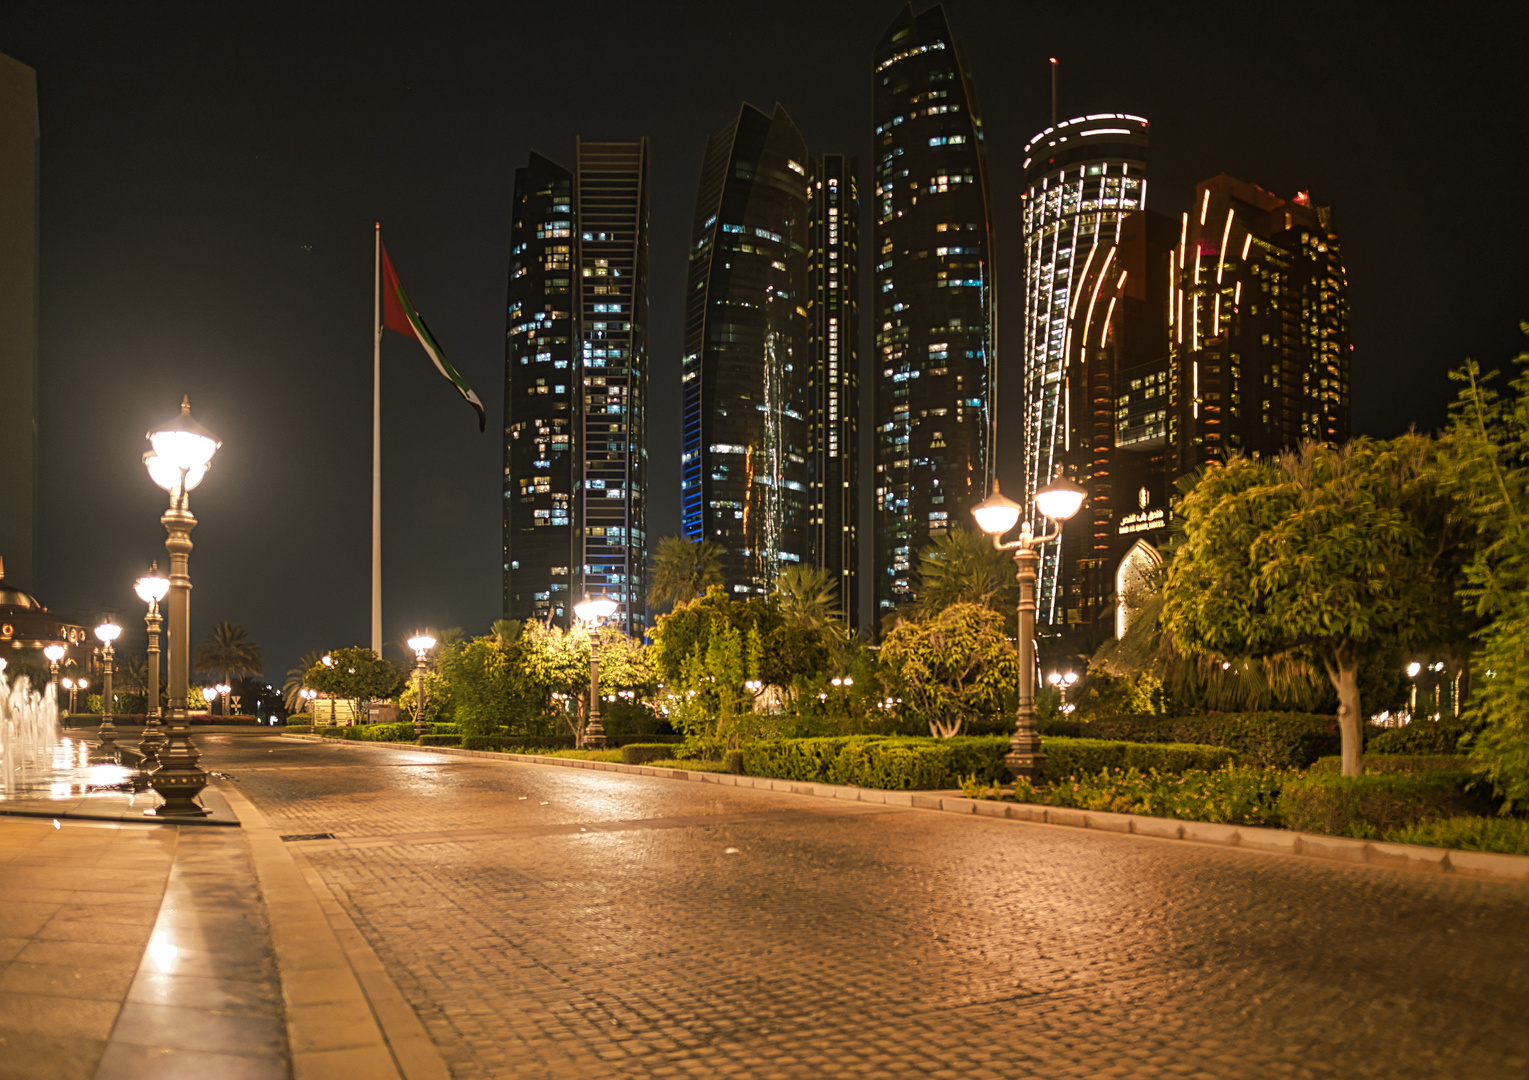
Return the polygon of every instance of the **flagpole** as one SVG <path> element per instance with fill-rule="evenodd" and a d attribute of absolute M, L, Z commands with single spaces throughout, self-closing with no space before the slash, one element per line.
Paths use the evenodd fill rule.
<path fill-rule="evenodd" d="M 371 574 L 371 650 L 381 657 L 383 644 L 382 625 L 381 492 L 381 462 L 380 343 L 382 337 L 380 259 L 380 221 L 375 228 L 374 255 L 373 376 L 372 499 Z"/>

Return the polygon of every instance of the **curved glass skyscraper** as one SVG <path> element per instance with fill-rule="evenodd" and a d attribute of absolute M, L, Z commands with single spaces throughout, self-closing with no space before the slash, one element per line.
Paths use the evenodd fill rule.
<path fill-rule="evenodd" d="M 873 63 L 875 289 L 870 316 L 874 320 L 875 612 L 878 618 L 914 598 L 914 573 L 920 549 L 956 522 L 967 527 L 969 507 L 986 496 L 993 472 L 991 422 L 994 387 L 994 270 L 987 159 L 975 90 L 940 6 L 915 16 L 909 5 L 900 12 L 875 48 Z"/>
<path fill-rule="evenodd" d="M 1077 284 L 1107 280 L 1093 263 L 1115 259 L 1125 217 L 1145 208 L 1148 121 L 1134 115 L 1111 113 L 1074 118 L 1052 125 L 1034 137 L 1025 148 L 1024 240 L 1026 279 L 1024 362 L 1025 393 L 1024 442 L 1026 470 L 1025 505 L 1063 462 L 1068 436 L 1069 385 L 1077 356 L 1067 326 L 1082 305 L 1097 304 L 1098 288 L 1086 291 Z M 1058 585 L 1059 552 L 1053 543 L 1043 553 L 1037 589 L 1037 619 L 1054 624 L 1065 619 L 1065 604 Z"/>
<path fill-rule="evenodd" d="M 686 349 L 683 362 L 682 527 L 686 539 L 720 543 L 726 587 L 738 595 L 768 594 L 781 567 L 809 561 L 812 543 L 809 499 L 811 386 L 808 324 L 809 160 L 804 140 L 785 109 L 777 104 L 771 116 L 745 103 L 734 121 L 707 140 L 692 230 L 687 293 Z"/>

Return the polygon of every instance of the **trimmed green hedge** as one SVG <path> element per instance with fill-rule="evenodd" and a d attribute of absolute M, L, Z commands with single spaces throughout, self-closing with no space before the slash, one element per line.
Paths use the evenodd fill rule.
<path fill-rule="evenodd" d="M 461 735 L 443 734 L 430 734 L 419 737 L 417 741 L 420 746 L 446 746 L 453 747 L 462 745 L 463 738 Z"/>
<path fill-rule="evenodd" d="M 1388 833 L 1386 839 L 1397 842 L 1463 850 L 1529 855 L 1529 819 L 1493 817 L 1459 817 L 1429 821 Z"/>
<path fill-rule="evenodd" d="M 1460 752 L 1458 742 L 1468 729 L 1462 724 L 1419 720 L 1399 728 L 1389 729 L 1374 736 L 1366 745 L 1366 754 L 1389 755 L 1454 755 Z"/>
<path fill-rule="evenodd" d="M 674 744 L 631 743 L 621 747 L 623 763 L 634 765 L 646 764 L 653 761 L 673 759 Z"/>
<path fill-rule="evenodd" d="M 411 721 L 391 724 L 368 724 L 349 726 L 332 725 L 319 728 L 318 732 L 322 737 L 353 741 L 399 742 L 415 740 L 414 726 Z"/>
<path fill-rule="evenodd" d="M 958 737 L 945 740 L 872 736 L 843 736 L 800 739 L 766 740 L 750 744 L 743 749 L 743 771 L 749 775 L 893 790 L 925 790 L 957 786 L 963 779 L 972 778 L 981 783 L 1008 782 L 1009 776 L 1004 760 L 1010 746 L 1007 736 Z M 1178 773 L 1186 769 L 1214 769 L 1233 760 L 1233 752 L 1221 747 L 1107 742 L 1089 739 L 1045 738 L 1042 745 L 1048 759 L 1042 778 L 1051 779 L 1128 767 Z"/>
<path fill-rule="evenodd" d="M 312 725 L 308 724 L 296 724 L 289 721 L 285 729 L 288 733 L 297 734 L 312 734 Z"/>
<path fill-rule="evenodd" d="M 1431 772 L 1459 772 L 1467 768 L 1461 756 L 1452 754 L 1419 754 L 1411 755 L 1366 753 L 1362 759 L 1363 772 L 1368 775 L 1389 774 L 1411 774 Z M 1307 772 L 1312 775 L 1341 775 L 1341 756 L 1319 758 Z"/>
<path fill-rule="evenodd" d="M 1361 838 L 1378 838 L 1427 821 L 1465 815 L 1480 815 L 1488 811 L 1491 801 L 1481 792 L 1467 789 L 1475 777 L 1464 770 L 1455 772 L 1433 772 L 1345 777 L 1316 773 L 1286 782 L 1280 793 L 1280 812 L 1287 829 Z"/>
<path fill-rule="evenodd" d="M 1090 738 L 1156 743 L 1181 743 L 1221 746 L 1234 750 L 1243 762 L 1278 768 L 1304 768 L 1319 758 L 1341 752 L 1341 738 L 1335 716 L 1273 712 L 1245 712 L 1169 717 L 1145 715 L 1129 715 L 1097 719 L 1081 725 L 1081 734 Z"/>

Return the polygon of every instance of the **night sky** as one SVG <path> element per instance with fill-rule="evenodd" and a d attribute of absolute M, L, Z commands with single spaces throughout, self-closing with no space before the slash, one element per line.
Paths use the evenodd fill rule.
<path fill-rule="evenodd" d="M 193 638 L 221 619 L 242 622 L 265 648 L 267 678 L 279 676 L 302 652 L 368 640 L 372 221 L 379 220 L 398 271 L 440 343 L 489 409 L 488 434 L 415 344 L 390 334 L 383 344 L 385 635 L 391 646 L 421 626 L 484 632 L 500 612 L 500 417 L 512 172 L 533 148 L 572 166 L 574 139 L 651 138 L 650 541 L 678 531 L 678 400 L 686 247 L 703 141 L 747 102 L 786 105 L 815 151 L 857 152 L 869 180 L 871 49 L 898 9 L 896 3 L 359 5 L 166 5 L 9 1 L 0 7 L 0 50 L 38 69 L 42 134 L 42 462 L 40 599 L 79 618 L 142 613 L 130 584 L 163 549 L 163 495 L 142 470 L 143 433 L 190 395 L 195 415 L 225 441 L 205 482 L 194 494 Z M 1504 4 L 1439 6 L 1426 21 L 1400 5 L 1325 5 L 1306 14 L 1266 5 L 1044 4 L 954 0 L 946 8 L 977 82 L 989 145 L 998 241 L 1001 479 L 1018 487 L 1022 146 L 1050 117 L 1048 56 L 1061 58 L 1061 115 L 1126 110 L 1151 120 L 1149 208 L 1177 216 L 1200 179 L 1225 171 L 1287 197 L 1302 189 L 1333 209 L 1351 284 L 1355 431 L 1380 436 L 1440 426 L 1452 391 L 1444 373 L 1468 355 L 1501 367 L 1520 348 L 1519 319 L 1529 317 L 1529 200 L 1523 19 Z"/>

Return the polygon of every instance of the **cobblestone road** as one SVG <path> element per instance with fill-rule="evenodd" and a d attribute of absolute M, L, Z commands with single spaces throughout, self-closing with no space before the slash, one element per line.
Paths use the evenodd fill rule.
<path fill-rule="evenodd" d="M 461 1077 L 1317 1077 L 1529 1077 L 1529 890 L 1517 885 L 1346 866 L 1174 842 L 591 771 L 479 761 L 415 751 L 208 736 L 206 765 L 229 772 L 283 833 L 333 832 L 338 839 L 293 845 L 322 872 L 430 1030 L 456 1076 Z"/>

